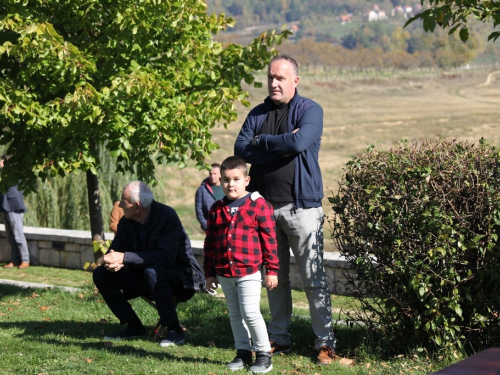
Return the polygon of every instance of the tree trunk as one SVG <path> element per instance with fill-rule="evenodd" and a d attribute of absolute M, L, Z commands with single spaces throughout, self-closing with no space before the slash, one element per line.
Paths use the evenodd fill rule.
<path fill-rule="evenodd" d="M 89 207 L 90 223 L 92 239 L 94 241 L 104 241 L 104 234 L 102 214 L 98 176 L 94 175 L 89 168 L 86 173 L 87 183 L 88 203 Z M 101 250 L 94 253 L 95 264 L 99 264 L 103 254 Z"/>

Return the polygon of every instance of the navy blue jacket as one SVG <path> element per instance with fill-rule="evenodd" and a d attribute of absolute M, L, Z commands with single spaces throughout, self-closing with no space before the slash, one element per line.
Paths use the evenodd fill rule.
<path fill-rule="evenodd" d="M 202 183 L 200 187 L 197 189 L 195 197 L 195 209 L 197 218 L 203 230 L 206 231 L 207 227 L 207 220 L 209 211 L 212 205 L 215 201 L 212 188 L 209 183 L 209 178 L 205 178 Z"/>
<path fill-rule="evenodd" d="M 119 222 L 117 233 L 110 246 L 110 250 L 124 253 L 124 263 L 129 266 L 138 267 L 146 267 L 151 264 L 157 264 L 178 270 L 183 283 L 185 292 L 183 296 L 178 296 L 182 302 L 189 299 L 195 291 L 204 290 L 205 279 L 202 270 L 194 256 L 189 238 L 186 233 L 177 214 L 173 208 L 157 202 L 153 201 L 150 214 L 143 226 L 137 221 L 123 217 Z"/>
<path fill-rule="evenodd" d="M 275 162 L 289 155 L 295 155 L 294 204 L 296 208 L 321 207 L 321 201 L 323 197 L 323 184 L 318 159 L 323 128 L 323 110 L 317 103 L 307 98 L 299 96 L 297 89 L 289 105 L 288 126 L 289 133 L 276 135 L 260 134 L 261 128 L 268 114 L 272 104 L 272 100 L 268 96 L 263 103 L 255 107 L 248 115 L 237 138 L 234 148 L 234 154 L 241 157 L 248 163 L 255 165 L 263 165 Z M 250 143 L 255 135 L 259 135 L 259 146 L 254 146 Z M 249 191 L 254 190 L 250 181 Z M 299 127 L 298 133 L 291 132 Z M 252 176 L 252 168 L 249 175 Z"/>
<path fill-rule="evenodd" d="M 6 194 L 0 193 L 0 212 L 7 212 L 24 213 L 27 211 L 24 203 L 22 191 L 18 190 L 17 185 L 16 185 L 9 188 Z"/>

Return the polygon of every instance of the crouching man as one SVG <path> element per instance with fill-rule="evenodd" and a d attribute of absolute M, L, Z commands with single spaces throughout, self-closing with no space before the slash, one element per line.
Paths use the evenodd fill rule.
<path fill-rule="evenodd" d="M 127 300 L 143 295 L 155 300 L 158 310 L 162 327 L 168 327 L 168 332 L 160 344 L 162 347 L 184 344 L 185 336 L 177 315 L 175 299 L 180 302 L 188 301 L 196 291 L 204 288 L 204 276 L 199 265 L 194 257 L 188 237 L 175 210 L 154 200 L 153 194 L 147 185 L 139 181 L 133 181 L 124 186 L 121 197 L 120 206 L 126 215 L 119 221 L 117 233 L 108 251 L 103 257 L 103 264 L 94 270 L 93 279 L 104 300 L 122 325 L 126 325 L 125 329 L 105 337 L 106 340 L 135 338 L 146 335 L 146 329 Z"/>

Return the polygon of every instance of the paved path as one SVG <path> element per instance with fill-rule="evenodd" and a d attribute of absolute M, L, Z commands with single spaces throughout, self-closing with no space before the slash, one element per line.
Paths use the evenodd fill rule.
<path fill-rule="evenodd" d="M 81 291 L 81 289 L 72 287 L 61 286 L 49 285 L 51 284 L 36 283 L 20 281 L 4 279 L 0 279 L 0 285 L 10 285 L 23 288 L 55 288 L 70 292 L 77 292 Z"/>

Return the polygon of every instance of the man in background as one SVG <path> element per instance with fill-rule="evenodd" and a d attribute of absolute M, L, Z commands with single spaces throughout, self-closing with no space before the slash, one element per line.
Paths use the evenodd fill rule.
<path fill-rule="evenodd" d="M 116 201 L 112 209 L 110 216 L 110 221 L 109 228 L 116 236 L 119 221 L 124 215 L 123 209 L 120 206 L 120 201 Z"/>
<path fill-rule="evenodd" d="M 206 231 L 207 227 L 207 219 L 210 208 L 214 202 L 223 198 L 225 196 L 221 186 L 220 177 L 220 164 L 216 163 L 213 163 L 208 177 L 203 180 L 200 187 L 197 189 L 195 199 L 195 205 L 196 215 L 203 231 Z"/>
<path fill-rule="evenodd" d="M 30 264 L 30 257 L 27 242 L 23 230 L 23 215 L 27 211 L 24 203 L 22 191 L 18 190 L 17 185 L 8 188 L 6 194 L 0 193 L 0 210 L 2 213 L 7 239 L 11 248 L 11 261 L 2 267 L 7 269 L 17 267 L 20 269 L 28 268 Z M 0 169 L 4 167 L 4 163 L 11 157 L 8 155 L 2 155 L 0 159 Z"/>

